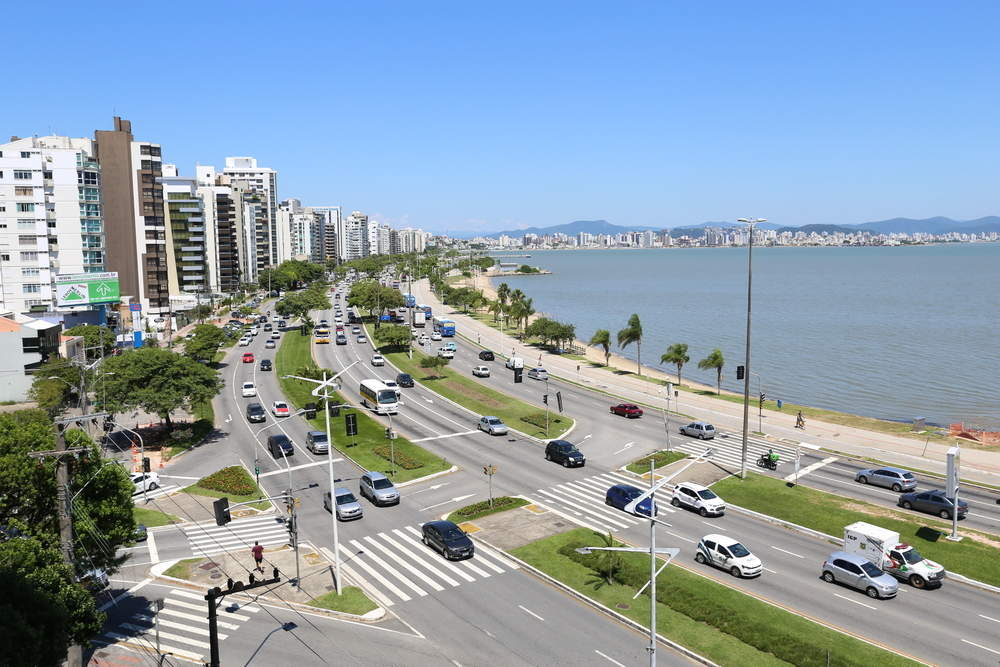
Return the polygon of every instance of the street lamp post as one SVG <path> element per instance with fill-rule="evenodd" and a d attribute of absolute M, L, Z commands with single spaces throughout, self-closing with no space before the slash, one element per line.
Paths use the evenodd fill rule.
<path fill-rule="evenodd" d="M 141 435 L 136 431 L 123 426 L 113 421 L 112 424 L 125 431 L 133 435 L 139 439 L 140 447 L 140 463 L 141 465 L 145 458 L 144 453 L 144 441 Z M 149 501 L 147 493 L 147 485 L 144 479 L 143 486 L 143 494 L 144 502 L 148 503 Z M 144 472 L 144 465 L 143 468 L 143 473 Z"/>
<path fill-rule="evenodd" d="M 749 417 L 749 396 L 751 361 L 751 315 L 752 293 L 752 258 L 753 238 L 755 225 L 767 221 L 763 218 L 741 218 L 737 221 L 748 225 L 748 232 L 747 309 L 745 347 L 744 401 L 743 414 L 741 469 L 740 475 L 741 479 L 746 479 L 746 462 L 748 453 Z"/>

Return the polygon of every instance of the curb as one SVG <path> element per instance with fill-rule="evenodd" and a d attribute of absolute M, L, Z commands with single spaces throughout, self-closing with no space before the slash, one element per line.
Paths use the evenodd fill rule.
<path fill-rule="evenodd" d="M 727 503 L 727 508 L 737 511 L 775 525 L 779 525 L 816 538 L 839 545 L 843 545 L 843 539 L 790 522 L 729 503 Z M 965 576 L 946 569 L 946 578 L 989 592 L 1000 594 L 1000 586 L 991 585 Z"/>
<path fill-rule="evenodd" d="M 500 553 L 537 577 L 567 593 L 571 596 L 622 623 L 648 636 L 649 628 L 619 613 L 539 570 L 533 566 L 492 544 L 484 539 L 470 536 L 475 540 Z M 656 636 L 658 641 L 696 662 L 711 667 L 719 667 L 718 664 L 671 640 L 657 632 Z"/>
<path fill-rule="evenodd" d="M 404 482 L 394 484 L 397 488 L 404 487 L 429 480 L 452 473 L 458 470 L 458 466 L 454 465 L 451 468 L 418 478 Z"/>

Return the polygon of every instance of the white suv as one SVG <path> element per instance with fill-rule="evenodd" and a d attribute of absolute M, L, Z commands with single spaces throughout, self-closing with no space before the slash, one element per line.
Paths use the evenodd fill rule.
<path fill-rule="evenodd" d="M 725 502 L 710 489 L 702 485 L 691 482 L 681 482 L 675 486 L 671 503 L 675 507 L 682 506 L 697 512 L 703 517 L 711 515 L 720 516 L 725 513 Z"/>
<path fill-rule="evenodd" d="M 707 563 L 728 571 L 735 577 L 750 577 L 759 576 L 762 572 L 762 564 L 760 560 L 738 541 L 720 534 L 711 534 L 703 537 L 697 546 L 695 560 L 699 563 Z"/>

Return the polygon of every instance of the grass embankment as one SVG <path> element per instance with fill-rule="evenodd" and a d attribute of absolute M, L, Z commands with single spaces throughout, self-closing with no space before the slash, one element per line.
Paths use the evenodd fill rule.
<path fill-rule="evenodd" d="M 449 469 L 449 465 L 445 459 L 434 455 L 404 438 L 397 436 L 391 449 L 385 435 L 385 427 L 373 418 L 364 409 L 351 409 L 357 416 L 357 436 L 346 436 L 345 416 L 348 410 L 342 409 L 337 417 L 331 416 L 330 424 L 333 446 L 365 469 L 389 474 L 399 483 Z M 283 336 L 275 358 L 275 372 L 279 379 L 284 397 L 298 408 L 310 403 L 321 402 L 310 393 L 316 385 L 298 380 L 281 378 L 285 374 L 299 375 L 302 368 L 315 366 L 311 354 L 311 335 L 302 336 L 298 331 L 288 331 Z M 325 431 L 325 417 L 322 410 L 318 410 L 316 418 L 307 421 L 312 429 Z M 342 404 L 346 402 L 340 394 L 332 393 L 329 398 L 336 404 Z M 394 450 L 397 471 L 393 474 L 392 465 L 389 459 Z"/>
<path fill-rule="evenodd" d="M 549 428 L 546 432 L 545 412 L 525 402 L 492 389 L 462 374 L 472 369 L 453 369 L 449 367 L 433 370 L 421 368 L 419 364 L 421 359 L 428 356 L 414 349 L 414 356 L 411 361 L 405 352 L 388 352 L 384 355 L 402 371 L 419 380 L 427 387 L 477 414 L 497 416 L 510 427 L 536 437 L 551 438 L 563 433 L 573 425 L 572 419 L 553 410 L 549 414 Z M 476 427 L 473 421 L 469 427 Z M 552 398 L 554 407 L 554 391 Z"/>
<path fill-rule="evenodd" d="M 183 492 L 215 498 L 228 497 L 230 506 L 240 503 L 263 499 L 267 495 L 258 487 L 250 473 L 240 466 L 232 466 L 215 472 L 201 479 L 193 485 L 185 488 Z M 263 500 L 259 502 L 250 503 L 249 507 L 261 510 L 267 510 L 270 506 L 269 501 Z"/>
<path fill-rule="evenodd" d="M 875 664 L 886 666 L 918 664 L 882 649 L 827 628 L 678 567 L 670 566 L 657 577 L 657 632 L 720 664 L 729 665 L 748 665 L 865 666 Z M 512 554 L 586 595 L 642 624 L 648 624 L 650 599 L 647 592 L 632 601 L 636 590 L 648 580 L 649 570 L 648 557 L 638 554 L 609 555 L 596 552 L 590 555 L 577 554 L 574 549 L 584 546 L 605 546 L 606 537 L 588 529 L 577 529 L 539 540 L 513 550 Z M 608 558 L 616 558 L 618 566 L 613 576 L 615 583 L 609 584 L 606 579 Z"/>
<path fill-rule="evenodd" d="M 177 523 L 181 521 L 178 517 L 155 510 L 139 507 L 133 507 L 133 514 L 136 523 L 144 525 L 149 528 Z"/>
<path fill-rule="evenodd" d="M 657 469 L 683 459 L 688 458 L 688 454 L 676 451 L 665 451 L 661 450 L 651 455 L 639 459 L 628 465 L 627 470 L 640 475 L 648 473 L 650 461 L 654 461 L 655 469 Z"/>
<path fill-rule="evenodd" d="M 459 523 L 481 518 L 489 515 L 528 505 L 530 502 L 522 498 L 506 496 L 501 496 L 493 499 L 492 508 L 490 505 L 490 500 L 486 500 L 469 505 L 456 510 L 447 516 L 447 520 Z"/>
<path fill-rule="evenodd" d="M 728 478 L 713 485 L 713 490 L 730 503 L 838 537 L 842 537 L 844 527 L 856 521 L 864 521 L 899 533 L 902 541 L 912 544 L 926 557 L 940 563 L 948 570 L 994 585 L 1000 585 L 1000 538 L 973 531 L 961 530 L 966 539 L 956 543 L 944 539 L 950 532 L 950 522 L 916 516 L 862 501 L 839 496 L 799 485 L 790 488 L 783 480 L 750 473 L 743 482 L 736 478 Z"/>
<path fill-rule="evenodd" d="M 359 588 L 352 586 L 344 586 L 340 595 L 332 591 L 311 600 L 307 604 L 315 607 L 357 615 L 362 615 L 377 608 L 376 604 L 365 595 Z"/>

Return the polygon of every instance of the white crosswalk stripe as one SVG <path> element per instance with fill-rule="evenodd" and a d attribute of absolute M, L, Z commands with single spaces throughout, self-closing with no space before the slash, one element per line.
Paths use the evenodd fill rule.
<path fill-rule="evenodd" d="M 155 651 L 157 627 L 161 653 L 169 653 L 194 662 L 203 663 L 209 648 L 208 638 L 209 634 L 206 603 L 203 594 L 181 589 L 171 589 L 164 598 L 164 608 L 157 613 L 155 607 L 148 607 L 138 610 L 96 639 L 100 643 L 108 644 L 123 643 L 143 652 Z M 227 611 L 224 607 L 218 610 L 219 641 L 223 641 L 240 627 L 240 623 L 250 620 L 251 616 Z M 257 613 L 260 609 L 254 604 L 239 608 L 239 611 Z"/>
<path fill-rule="evenodd" d="M 174 484 L 161 486 L 156 489 L 147 491 L 144 496 L 141 492 L 133 495 L 135 502 L 143 502 L 148 499 L 151 500 L 172 494 L 181 490 L 181 486 Z"/>
<path fill-rule="evenodd" d="M 720 432 L 713 440 L 704 441 L 678 434 L 671 434 L 672 449 L 693 455 L 699 455 L 709 448 L 714 449 L 714 455 L 708 460 L 728 467 L 739 468 L 742 451 L 742 434 Z M 791 464 L 795 457 L 795 448 L 770 442 L 760 437 L 748 437 L 748 444 L 747 465 L 754 466 L 760 455 L 771 449 L 780 456 L 779 471 L 784 463 Z"/>
<path fill-rule="evenodd" d="M 235 520 L 224 526 L 217 526 L 214 521 L 190 525 L 183 528 L 195 556 L 206 556 L 231 551 L 250 550 L 255 541 L 264 546 L 284 544 L 288 543 L 289 537 L 286 525 L 279 515 L 266 515 Z"/>
<path fill-rule="evenodd" d="M 395 529 L 347 541 L 342 548 L 342 567 L 349 578 L 362 583 L 386 606 L 449 590 L 458 586 L 505 573 L 519 567 L 495 551 L 476 543 L 474 558 L 458 561 L 447 561 L 436 551 L 422 544 L 420 526 L 405 526 L 401 529 Z"/>

